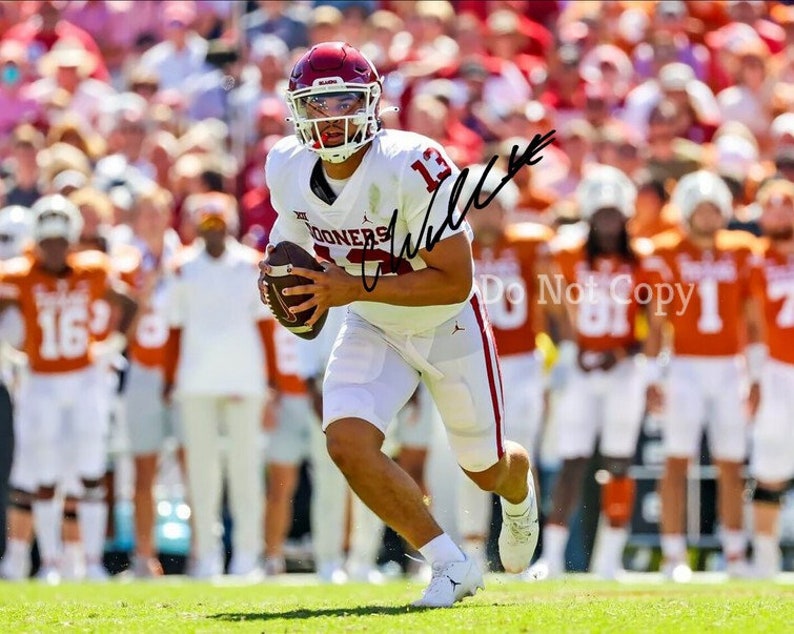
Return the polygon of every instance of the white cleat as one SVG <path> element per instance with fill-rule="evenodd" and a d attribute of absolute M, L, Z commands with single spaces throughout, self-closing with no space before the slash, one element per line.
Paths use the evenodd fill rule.
<path fill-rule="evenodd" d="M 41 583 L 54 586 L 60 584 L 61 580 L 60 572 L 56 566 L 42 566 L 36 575 L 36 579 Z"/>
<path fill-rule="evenodd" d="M 105 582 L 109 580 L 110 576 L 105 567 L 100 563 L 91 563 L 86 566 L 85 577 L 86 580 L 94 582 Z"/>
<path fill-rule="evenodd" d="M 533 476 L 531 468 L 527 475 L 529 503 L 529 507 L 522 515 L 511 515 L 502 508 L 502 525 L 498 542 L 501 562 L 506 572 L 516 574 L 523 572 L 527 569 L 532 559 L 538 542 L 539 531 L 538 509 Z"/>
<path fill-rule="evenodd" d="M 565 573 L 561 567 L 552 565 L 547 561 L 542 558 L 521 574 L 522 581 L 542 581 L 555 579 L 560 577 Z"/>
<path fill-rule="evenodd" d="M 322 564 L 317 572 L 317 576 L 322 583 L 327 583 L 335 585 L 340 585 L 348 583 L 348 575 L 341 565 L 333 562 L 328 562 L 323 564 Z"/>
<path fill-rule="evenodd" d="M 415 607 L 426 607 L 439 608 L 450 607 L 456 602 L 466 597 L 474 595 L 478 589 L 484 589 L 482 573 L 473 560 L 468 558 L 463 561 L 442 563 L 438 562 L 432 566 L 432 577 L 421 598 L 411 604 Z"/>
<path fill-rule="evenodd" d="M 667 562 L 662 565 L 661 571 L 665 579 L 677 583 L 689 583 L 692 578 L 692 569 L 686 563 L 672 562 Z"/>

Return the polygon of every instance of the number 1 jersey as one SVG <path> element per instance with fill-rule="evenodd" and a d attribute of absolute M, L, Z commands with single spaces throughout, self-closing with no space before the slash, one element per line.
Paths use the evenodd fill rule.
<path fill-rule="evenodd" d="M 290 136 L 279 141 L 267 155 L 266 179 L 278 217 L 270 236 L 270 242 L 291 241 L 342 267 L 350 274 L 373 276 L 379 269 L 381 275 L 397 275 L 427 267 L 417 252 L 419 248 L 430 248 L 435 241 L 463 232 L 470 236 L 470 229 L 450 199 L 459 171 L 438 144 L 424 136 L 406 131 L 384 130 L 375 136 L 361 163 L 332 204 L 315 194 L 310 181 L 319 157 Z M 412 307 L 364 301 L 354 302 L 349 309 L 384 331 L 400 334 L 413 334 L 431 329 L 457 315 L 468 300 L 459 304 Z"/>

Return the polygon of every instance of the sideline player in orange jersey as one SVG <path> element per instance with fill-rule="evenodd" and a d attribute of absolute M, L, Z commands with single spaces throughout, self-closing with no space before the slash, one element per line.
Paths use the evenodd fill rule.
<path fill-rule="evenodd" d="M 556 424 L 558 454 L 563 461 L 552 496 L 552 508 L 543 531 L 543 558 L 529 570 L 528 577 L 534 579 L 557 577 L 565 571 L 564 553 L 569 535 L 568 523 L 580 496 L 588 462 L 594 453 L 599 436 L 604 478 L 601 494 L 601 508 L 605 523 L 599 534 L 598 554 L 591 567 L 598 576 L 611 579 L 619 575 L 634 501 L 634 483 L 628 474 L 636 449 L 644 403 L 644 382 L 636 357 L 640 349 L 635 332 L 635 319 L 644 301 L 644 278 L 639 256 L 629 239 L 626 223 L 634 211 L 636 189 L 627 176 L 614 167 L 597 166 L 588 172 L 577 189 L 577 200 L 582 218 L 590 224 L 586 240 L 555 251 L 551 276 L 541 280 L 539 300 L 549 306 L 558 318 L 561 328 L 559 395 L 553 412 Z"/>
<path fill-rule="evenodd" d="M 474 193 L 475 185 L 482 182 L 479 199 L 483 201 L 495 191 L 499 192 L 484 209 L 471 208 L 466 216 L 474 234 L 472 249 L 475 262 L 475 278 L 479 284 L 493 329 L 500 361 L 504 393 L 505 437 L 524 446 L 531 455 L 537 453 L 543 408 L 544 377 L 536 345 L 537 276 L 542 262 L 546 260 L 547 246 L 554 233 L 548 227 L 534 223 L 507 224 L 507 218 L 514 210 L 519 198 L 518 188 L 501 169 L 493 168 L 488 172 L 485 165 L 469 166 L 469 174 L 462 190 L 462 200 L 469 200 Z M 487 570 L 485 543 L 490 526 L 491 497 L 467 478 L 461 478 L 459 524 L 464 551 Z"/>
<path fill-rule="evenodd" d="M 64 197 L 57 195 L 41 198 L 33 208 L 35 249 L 33 253 L 8 262 L 4 268 L 0 285 L 0 310 L 17 305 L 25 321 L 25 351 L 29 358 L 30 376 L 19 396 L 20 450 L 33 452 L 38 492 L 33 506 L 35 526 L 42 558 L 41 577 L 49 582 L 58 582 L 61 512 L 55 501 L 55 489 L 65 474 L 60 453 L 67 418 L 71 417 L 84 493 L 79 505 L 79 517 L 89 576 L 94 568 L 101 568 L 107 512 L 102 484 L 106 459 L 105 436 L 107 430 L 103 378 L 93 363 L 96 340 L 90 329 L 92 303 L 104 298 L 121 309 L 121 318 L 114 339 L 122 340 L 133 319 L 137 305 L 112 278 L 107 257 L 95 251 L 75 253 L 71 250 L 79 238 L 82 222 L 79 211 Z"/>
<path fill-rule="evenodd" d="M 165 351 L 169 333 L 166 312 L 166 272 L 168 264 L 179 252 L 181 245 L 178 235 L 170 226 L 173 199 L 167 191 L 158 187 L 136 196 L 131 217 L 132 233 L 128 247 L 136 252 L 140 261 L 135 289 L 141 307 L 135 321 L 128 351 L 129 364 L 122 396 L 122 405 L 135 466 L 134 496 L 136 543 L 133 571 L 136 577 L 146 578 L 164 574 L 154 547 L 155 505 L 153 489 L 158 469 L 158 458 L 167 439 L 173 435 L 181 445 L 181 436 L 175 409 L 163 400 Z"/>
<path fill-rule="evenodd" d="M 659 289 L 668 290 L 666 299 L 658 292 L 659 310 L 652 311 L 646 350 L 649 361 L 648 408 L 652 411 L 664 411 L 663 441 L 666 458 L 664 474 L 660 483 L 663 572 L 675 581 L 685 581 L 692 575 L 686 563 L 685 521 L 686 517 L 686 481 L 689 462 L 698 454 L 704 422 L 708 421 L 708 436 L 712 459 L 718 469 L 718 502 L 721 531 L 720 538 L 730 575 L 744 574 L 746 538 L 742 528 L 743 463 L 747 452 L 745 395 L 748 375 L 741 349 L 745 346 L 750 380 L 757 381 L 763 360 L 752 345 L 760 338 L 758 319 L 753 316 L 749 282 L 754 237 L 747 233 L 723 229 L 732 215 L 732 195 L 720 177 L 705 170 L 683 176 L 673 193 L 672 202 L 681 215 L 685 231 L 660 235 L 655 240 L 655 254 L 647 263 L 658 272 Z M 667 379 L 662 384 L 658 361 L 666 324 L 672 327 L 671 357 Z"/>
<path fill-rule="evenodd" d="M 780 535 L 779 521 L 781 496 L 794 476 L 794 453 L 791 449 L 791 441 L 794 436 L 794 184 L 783 179 L 770 182 L 760 190 L 757 199 L 762 209 L 760 225 L 765 238 L 761 244 L 751 279 L 753 292 L 758 298 L 763 310 L 768 356 L 760 376 L 760 400 L 754 422 L 750 465 L 756 484 L 753 497 L 754 514 L 753 573 L 759 577 L 771 578 L 781 570 Z"/>

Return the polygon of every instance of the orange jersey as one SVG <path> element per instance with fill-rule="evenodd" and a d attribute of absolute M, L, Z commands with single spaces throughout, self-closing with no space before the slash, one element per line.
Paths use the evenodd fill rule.
<path fill-rule="evenodd" d="M 164 367 L 169 330 L 166 312 L 166 288 L 165 275 L 154 258 L 144 257 L 139 247 L 132 245 L 125 245 L 127 251 L 120 263 L 127 262 L 125 269 L 129 272 L 129 279 L 122 277 L 127 283 L 144 296 L 139 306 L 139 312 L 129 343 L 128 353 L 131 360 L 150 368 Z M 178 249 L 174 252 L 166 251 L 175 256 L 179 253 Z M 171 265 L 179 260 L 175 257 Z M 164 258 L 168 260 L 168 256 L 164 254 Z M 132 268 L 133 261 L 137 265 Z"/>
<path fill-rule="evenodd" d="M 109 255 L 111 270 L 115 278 L 134 288 L 140 275 L 140 265 L 141 259 L 138 251 L 127 245 L 121 245 Z M 91 325 L 91 330 L 97 339 L 104 340 L 116 327 L 120 318 L 119 310 L 101 299 L 94 307 Z"/>
<path fill-rule="evenodd" d="M 627 348 L 637 343 L 635 324 L 640 303 L 643 296 L 641 284 L 645 283 L 644 271 L 638 262 L 627 261 L 617 256 L 597 256 L 591 268 L 584 246 L 580 245 L 555 252 L 554 261 L 556 271 L 563 280 L 565 285 L 556 285 L 554 278 L 546 294 L 546 301 L 568 301 L 580 351 L 603 352 L 617 348 Z"/>
<path fill-rule="evenodd" d="M 503 240 L 491 247 L 483 247 L 475 241 L 473 247 L 475 266 L 475 277 L 480 285 L 496 340 L 496 346 L 500 356 L 526 353 L 534 351 L 537 331 L 534 316 L 538 293 L 536 271 L 536 264 L 540 251 L 553 235 L 549 228 L 535 223 L 519 223 L 509 227 Z"/>
<path fill-rule="evenodd" d="M 287 394 L 298 395 L 306 393 L 306 387 L 304 382 L 298 374 L 297 338 L 274 319 L 268 319 L 265 323 L 267 330 L 266 351 L 268 359 L 268 376 L 270 384 L 281 393 Z"/>
<path fill-rule="evenodd" d="M 770 357 L 785 363 L 794 364 L 794 256 L 781 253 L 764 240 L 761 246 L 759 255 L 751 272 L 751 286 L 753 294 L 759 299 L 763 311 L 767 342 Z"/>
<path fill-rule="evenodd" d="M 750 295 L 750 274 L 753 261 L 753 249 L 758 239 L 746 232 L 721 230 L 717 234 L 714 250 L 703 251 L 685 236 L 671 232 L 658 236 L 654 241 L 654 255 L 648 259 L 648 266 L 655 277 L 655 283 L 661 284 L 659 294 L 664 290 L 671 301 L 666 308 L 666 315 L 673 328 L 673 351 L 679 355 L 710 356 L 726 356 L 738 354 L 745 344 L 744 315 L 745 304 Z"/>
<path fill-rule="evenodd" d="M 25 323 L 25 339 L 24 350 L 28 357 L 31 371 L 52 374 L 83 369 L 91 364 L 90 345 L 97 339 L 91 327 L 101 309 L 110 281 L 110 262 L 103 253 L 95 250 L 69 254 L 67 261 L 69 268 L 67 275 L 59 277 L 44 270 L 32 255 L 24 256 L 7 261 L 3 266 L 0 278 L 0 298 L 17 302 Z"/>

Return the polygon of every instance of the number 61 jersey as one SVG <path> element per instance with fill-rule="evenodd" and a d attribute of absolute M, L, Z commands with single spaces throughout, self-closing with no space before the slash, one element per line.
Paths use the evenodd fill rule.
<path fill-rule="evenodd" d="M 336 198 L 318 183 L 319 158 L 292 136 L 280 140 L 268 154 L 265 170 L 272 203 L 279 215 L 269 238 L 272 244 L 285 240 L 296 243 L 326 260 L 334 262 L 352 275 L 397 275 L 427 267 L 417 252 L 419 248 L 428 248 L 436 241 L 464 231 L 470 236 L 470 229 L 454 206 L 450 209 L 450 195 L 459 172 L 441 147 L 429 138 L 410 132 L 395 130 L 383 130 L 376 135 L 355 172 L 346 182 Z M 458 314 L 466 302 L 450 305 L 411 307 L 362 301 L 351 304 L 351 310 L 372 324 L 388 332 L 412 334 L 432 329 Z M 393 238 L 388 234 L 393 225 Z M 410 252 L 402 250 L 405 243 Z"/>

